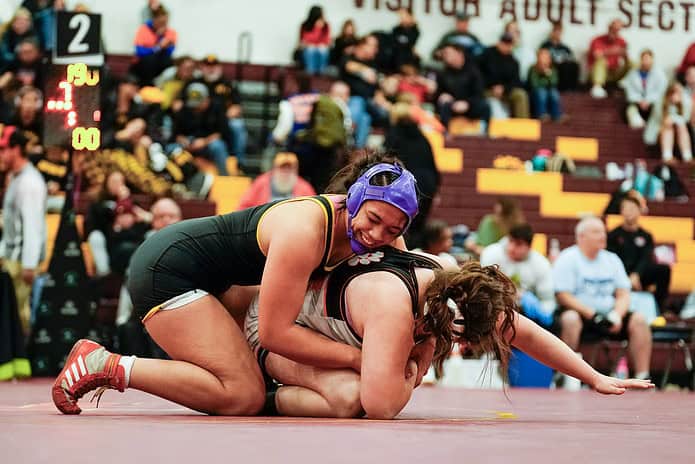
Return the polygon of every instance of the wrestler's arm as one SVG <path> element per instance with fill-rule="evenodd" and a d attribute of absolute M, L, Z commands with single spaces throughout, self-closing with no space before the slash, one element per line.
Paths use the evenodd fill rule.
<path fill-rule="evenodd" d="M 302 364 L 330 368 L 351 368 L 359 372 L 361 356 L 360 351 L 356 348 L 330 340 L 309 329 L 296 325 L 295 321 L 301 309 L 311 274 L 322 260 L 324 231 L 309 217 L 298 220 L 295 216 L 294 223 L 288 224 L 288 218 L 278 222 L 283 216 L 276 216 L 275 223 L 269 221 L 266 225 L 274 231 L 268 240 L 267 257 L 260 288 L 259 301 L 259 337 L 261 346 L 270 351 Z M 291 212 L 295 214 L 303 212 L 294 207 Z"/>
<path fill-rule="evenodd" d="M 362 362 L 360 392 L 362 406 L 368 417 L 374 419 L 391 419 L 399 413 L 410 399 L 417 377 L 417 364 L 409 358 L 413 343 L 413 322 L 410 297 L 403 283 L 395 276 L 389 273 L 379 272 L 356 279 L 351 283 L 346 292 L 348 307 L 352 309 L 353 319 L 359 319 L 363 328 Z"/>
<path fill-rule="evenodd" d="M 514 322 L 516 330 L 516 335 L 512 341 L 513 345 L 545 365 L 571 376 L 579 379 L 599 392 L 605 394 L 622 394 L 628 389 L 645 389 L 655 387 L 650 381 L 632 379 L 622 380 L 602 375 L 574 353 L 564 342 L 522 315 L 517 313 Z"/>

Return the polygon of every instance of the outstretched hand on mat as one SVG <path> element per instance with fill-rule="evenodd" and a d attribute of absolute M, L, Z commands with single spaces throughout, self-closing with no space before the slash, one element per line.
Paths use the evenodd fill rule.
<path fill-rule="evenodd" d="M 594 383 L 593 388 L 596 391 L 603 394 L 609 394 L 622 395 L 627 389 L 644 390 L 654 388 L 656 385 L 649 380 L 631 379 L 620 379 L 603 375 L 599 375 Z"/>

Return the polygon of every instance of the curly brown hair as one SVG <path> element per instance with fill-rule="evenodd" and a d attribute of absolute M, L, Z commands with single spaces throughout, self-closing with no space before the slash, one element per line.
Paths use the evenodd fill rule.
<path fill-rule="evenodd" d="M 514 320 L 517 308 L 516 299 L 516 288 L 512 281 L 498 269 L 498 265 L 482 266 L 476 261 L 468 261 L 455 271 L 435 271 L 435 276 L 425 295 L 428 312 L 416 320 L 416 326 L 422 327 L 422 331 L 435 337 L 436 343 L 433 364 L 437 372 L 441 372 L 442 363 L 449 355 L 458 337 L 454 330 L 462 332 L 461 339 L 470 343 L 473 349 L 481 354 L 485 352 L 494 352 L 500 361 L 502 372 L 506 373 L 511 353 L 511 342 L 516 334 Z M 460 311 L 459 316 L 448 306 L 449 298 L 456 304 Z M 463 325 L 454 324 L 454 319 L 463 319 Z"/>

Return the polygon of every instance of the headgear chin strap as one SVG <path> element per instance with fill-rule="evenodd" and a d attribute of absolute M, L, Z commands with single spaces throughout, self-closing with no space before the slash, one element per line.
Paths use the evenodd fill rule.
<path fill-rule="evenodd" d="M 416 186 L 416 180 L 412 174 L 399 166 L 388 163 L 380 163 L 370 168 L 355 181 L 348 191 L 346 201 L 348 216 L 348 224 L 347 233 L 352 250 L 359 255 L 370 250 L 362 244 L 353 236 L 352 221 L 364 202 L 368 200 L 383 201 L 399 209 L 406 215 L 408 220 L 402 232 L 405 232 L 418 212 L 418 206 Z M 386 172 L 394 173 L 398 176 L 391 184 L 383 186 L 373 185 L 369 182 L 375 175 Z"/>

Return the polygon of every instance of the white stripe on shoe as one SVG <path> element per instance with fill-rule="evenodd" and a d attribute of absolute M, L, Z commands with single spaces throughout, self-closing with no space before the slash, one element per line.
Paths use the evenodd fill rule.
<path fill-rule="evenodd" d="M 75 381 L 78 381 L 80 378 L 81 377 L 77 370 L 77 366 L 74 362 L 71 364 L 71 368 L 74 375 Z"/>
<path fill-rule="evenodd" d="M 86 375 L 88 373 L 87 372 L 83 359 L 82 355 L 79 355 L 77 360 L 80 370 L 82 376 Z"/>
<path fill-rule="evenodd" d="M 73 382 L 71 374 L 69 369 L 68 368 L 65 372 L 65 377 L 68 383 L 68 387 L 72 387 L 74 382 Z"/>

